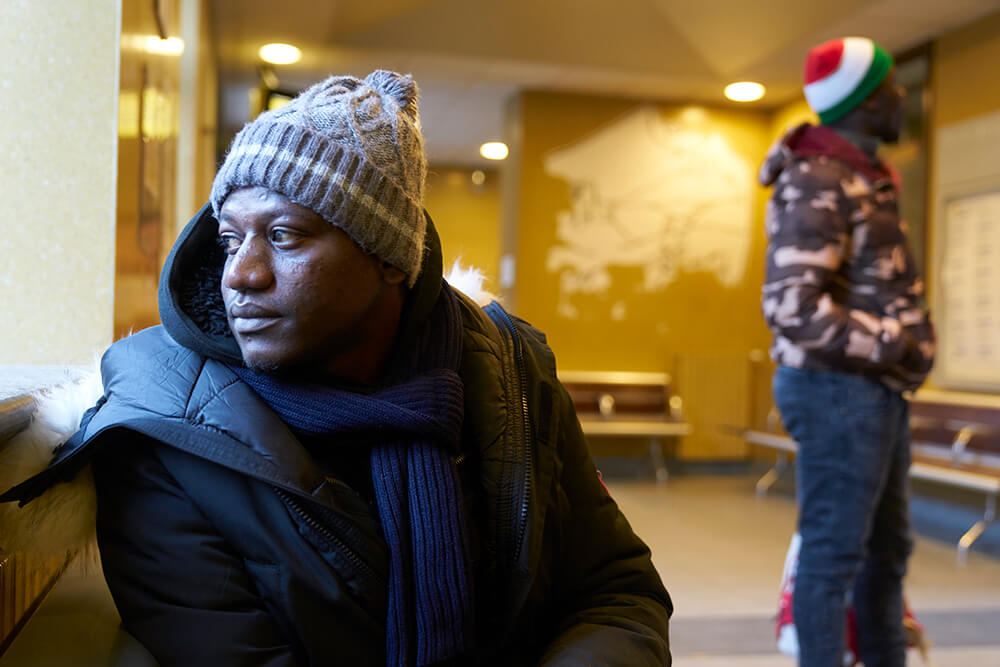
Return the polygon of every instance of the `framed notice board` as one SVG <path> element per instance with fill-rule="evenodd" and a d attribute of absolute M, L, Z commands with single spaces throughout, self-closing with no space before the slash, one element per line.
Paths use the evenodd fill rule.
<path fill-rule="evenodd" d="M 954 388 L 1000 391 L 1000 188 L 956 197 L 943 202 L 942 234 L 938 237 L 940 264 L 937 272 L 936 305 L 935 317 L 938 336 L 938 350 L 936 382 Z"/>
<path fill-rule="evenodd" d="M 999 113 L 985 115 L 944 128 L 939 133 L 937 150 L 936 213 L 933 229 L 934 260 L 931 269 L 932 306 L 938 341 L 937 357 L 933 378 L 934 383 L 949 389 L 1000 393 L 1000 168 L 996 156 L 1000 148 L 1000 117 Z"/>

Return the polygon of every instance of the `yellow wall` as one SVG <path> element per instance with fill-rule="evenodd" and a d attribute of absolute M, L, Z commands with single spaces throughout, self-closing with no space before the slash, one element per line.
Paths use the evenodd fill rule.
<path fill-rule="evenodd" d="M 947 126 L 968 121 L 982 115 L 1000 111 L 1000 91 L 991 64 L 1000 60 L 1000 13 L 996 13 L 952 31 L 935 40 L 932 46 L 930 81 L 932 108 L 930 122 L 929 171 L 927 200 L 927 258 L 937 257 L 938 196 L 937 185 L 947 179 L 935 158 L 938 133 Z M 929 273 L 927 279 L 932 314 L 935 309 L 935 274 Z M 925 388 L 933 390 L 938 389 L 933 372 Z M 995 150 L 1000 150 L 1000 137 L 994 137 Z"/>
<path fill-rule="evenodd" d="M 1000 12 L 938 38 L 933 44 L 931 64 L 931 88 L 933 103 L 930 125 L 930 171 L 928 201 L 928 257 L 934 257 L 936 214 L 934 184 L 939 181 L 938 166 L 934 158 L 934 148 L 937 132 L 943 127 L 982 115 L 1000 110 L 1000 89 L 988 63 L 1000 62 Z M 928 282 L 933 287 L 933 276 L 928 276 Z M 1000 137 L 996 141 L 1000 149 Z"/>
<path fill-rule="evenodd" d="M 0 2 L 0 124 L 4 133 L 0 145 L 0 180 L 3 190 L 0 243 L 0 363 L 86 364 L 111 341 L 116 153 L 116 107 L 119 4 L 116 0 L 62 0 L 46 2 Z"/>
<path fill-rule="evenodd" d="M 456 260 L 460 260 L 463 267 L 474 267 L 482 271 L 486 278 L 485 289 L 493 292 L 497 290 L 500 235 L 499 175 L 496 169 L 480 170 L 483 180 L 479 186 L 472 181 L 473 173 L 478 170 L 461 167 L 433 166 L 429 169 L 425 191 L 425 208 L 433 220 L 441 238 L 446 273 Z"/>
<path fill-rule="evenodd" d="M 642 104 L 626 100 L 532 91 L 523 95 L 519 106 L 522 132 L 517 230 L 516 312 L 545 332 L 562 370 L 666 372 L 673 374 L 673 388 L 685 401 L 685 416 L 695 433 L 677 443 L 673 454 L 684 459 L 743 459 L 748 452 L 745 443 L 719 427 L 746 424 L 752 413 L 752 358 L 758 358 L 770 341 L 759 307 L 764 265 L 763 211 L 768 192 L 756 185 L 757 170 L 773 135 L 771 114 L 744 109 Z M 731 204 L 722 235 L 706 233 L 709 218 L 698 207 L 712 208 L 741 190 L 744 194 Z M 614 262 L 602 255 L 598 272 L 585 269 L 589 251 L 601 256 L 603 239 L 616 248 Z M 672 278 L 649 281 L 651 266 L 677 269 Z M 587 290 L 560 287 L 564 278 L 591 283 Z M 592 247 L 581 249 L 573 235 L 584 229 Z M 724 156 L 726 168 L 704 159 L 702 155 Z M 726 258 L 721 264 L 699 263 L 713 255 Z M 645 247 L 656 248 L 649 258 L 637 259 Z M 737 218 L 743 221 L 740 231 L 729 231 Z M 679 183 L 699 195 L 692 199 Z M 640 240 L 621 243 L 638 232 Z M 571 272 L 563 277 L 568 256 Z"/>
<path fill-rule="evenodd" d="M 785 105 L 775 110 L 772 115 L 772 136 L 776 138 L 783 135 L 790 130 L 804 122 L 818 124 L 818 116 L 811 110 L 803 97 Z"/>
<path fill-rule="evenodd" d="M 733 287 L 723 286 L 711 271 L 681 272 L 675 281 L 658 291 L 643 291 L 641 271 L 635 268 L 611 268 L 612 286 L 603 294 L 578 295 L 573 301 L 579 308 L 579 317 L 573 320 L 558 314 L 559 276 L 546 268 L 550 248 L 557 243 L 557 215 L 571 207 L 569 183 L 546 172 L 543 164 L 549 152 L 574 143 L 637 108 L 634 102 L 617 99 L 535 92 L 524 94 L 521 106 L 523 133 L 517 251 L 517 313 L 546 332 L 562 369 L 644 371 L 672 371 L 676 355 L 725 354 L 745 357 L 752 349 L 766 346 L 768 337 L 759 312 L 759 294 L 763 273 L 764 238 L 762 220 L 766 192 L 751 182 L 751 239 L 747 247 L 746 267 L 742 280 Z M 721 133 L 734 151 L 743 156 L 751 168 L 747 179 L 752 179 L 769 142 L 771 125 L 768 115 L 751 111 L 706 108 L 696 112 L 681 106 L 662 105 L 655 108 L 666 119 L 697 118 L 705 133 Z M 625 317 L 616 320 L 608 314 L 620 303 Z"/>
<path fill-rule="evenodd" d="M 1000 61 L 1000 12 L 947 34 L 935 41 L 933 49 L 931 81 L 934 98 L 933 125 L 936 128 L 1000 109 L 1000 87 L 997 83 L 994 64 Z"/>

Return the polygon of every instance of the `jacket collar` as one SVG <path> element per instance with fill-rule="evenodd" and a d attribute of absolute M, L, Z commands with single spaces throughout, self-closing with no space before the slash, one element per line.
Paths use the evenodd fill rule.
<path fill-rule="evenodd" d="M 862 149 L 840 133 L 826 126 L 815 126 L 808 123 L 801 125 L 786 136 L 785 144 L 790 149 L 792 156 L 797 158 L 825 156 L 842 162 L 861 174 L 872 183 L 891 178 L 890 172 L 879 160 L 874 160 Z"/>

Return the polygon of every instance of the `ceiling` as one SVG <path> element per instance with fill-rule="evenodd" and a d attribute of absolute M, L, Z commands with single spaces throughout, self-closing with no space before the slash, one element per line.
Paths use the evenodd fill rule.
<path fill-rule="evenodd" d="M 748 79 L 764 82 L 769 92 L 756 106 L 767 109 L 800 96 L 801 61 L 808 47 L 832 37 L 856 34 L 868 36 L 898 53 L 1000 8 L 1000 0 L 754 0 L 499 0 L 209 0 L 221 74 L 222 131 L 234 131 L 247 120 L 247 90 L 256 81 L 259 45 L 275 41 L 293 43 L 304 51 L 299 64 L 273 67 L 282 89 L 298 90 L 333 73 L 363 75 L 377 67 L 412 73 L 421 86 L 423 127 L 430 161 L 436 164 L 481 165 L 477 147 L 486 140 L 503 139 L 503 103 L 517 90 L 559 90 L 645 99 L 727 104 L 720 91 L 730 81 Z"/>

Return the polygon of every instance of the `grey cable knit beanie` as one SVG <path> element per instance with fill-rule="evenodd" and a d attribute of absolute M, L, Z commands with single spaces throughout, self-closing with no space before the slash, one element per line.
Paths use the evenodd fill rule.
<path fill-rule="evenodd" d="M 211 202 L 216 218 L 226 197 L 234 190 L 246 186 L 261 186 L 282 194 L 296 203 L 309 208 L 344 231 L 365 251 L 406 272 L 410 288 L 416 281 L 422 264 L 426 226 L 423 209 L 426 162 L 418 114 L 418 89 L 413 77 L 379 69 L 362 80 L 349 76 L 334 76 L 312 86 L 280 109 L 263 113 L 238 132 L 212 185 Z"/>

